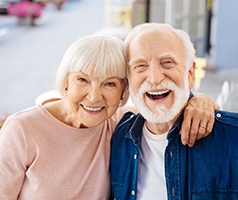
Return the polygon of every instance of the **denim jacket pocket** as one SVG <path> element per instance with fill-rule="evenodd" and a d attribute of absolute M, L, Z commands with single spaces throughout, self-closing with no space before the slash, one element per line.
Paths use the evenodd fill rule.
<path fill-rule="evenodd" d="M 192 200 L 238 200 L 238 190 L 213 190 L 209 191 L 210 190 L 206 191 L 194 191 L 192 195 Z"/>

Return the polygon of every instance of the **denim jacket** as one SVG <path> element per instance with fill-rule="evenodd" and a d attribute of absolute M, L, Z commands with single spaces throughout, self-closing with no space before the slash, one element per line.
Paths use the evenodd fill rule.
<path fill-rule="evenodd" d="M 167 137 L 168 143 L 165 152 L 165 174 L 168 200 L 238 200 L 238 113 L 234 113 L 222 111 L 215 111 L 215 123 L 212 132 L 208 136 L 197 141 L 194 147 L 190 148 L 181 144 L 181 138 L 179 133 L 183 117 L 181 115 L 169 132 Z M 111 199 L 124 200 L 132 200 L 136 199 L 137 193 L 138 170 L 140 161 L 140 150 L 142 129 L 145 119 L 139 114 L 135 115 L 129 111 L 123 117 L 116 129 L 111 141 L 111 158 L 110 167 L 112 190 Z M 158 196 L 154 199 L 160 199 Z"/>

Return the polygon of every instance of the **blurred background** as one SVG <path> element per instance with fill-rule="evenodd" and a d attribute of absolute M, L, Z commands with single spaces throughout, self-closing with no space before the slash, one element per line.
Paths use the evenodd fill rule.
<path fill-rule="evenodd" d="M 145 22 L 153 22 L 168 23 L 189 33 L 197 51 L 197 61 L 196 79 L 194 93 L 201 92 L 208 94 L 220 105 L 222 109 L 233 111 L 238 111 L 238 63 L 237 65 L 238 52 L 236 49 L 238 45 L 238 0 L 44 0 L 40 1 L 0 0 L 0 118 L 7 114 L 11 114 L 21 110 L 35 105 L 37 100 L 44 94 L 47 94 L 54 89 L 54 83 L 56 71 L 63 55 L 68 46 L 77 39 L 83 36 L 94 33 L 101 33 L 112 34 L 122 38 L 136 25 Z"/>

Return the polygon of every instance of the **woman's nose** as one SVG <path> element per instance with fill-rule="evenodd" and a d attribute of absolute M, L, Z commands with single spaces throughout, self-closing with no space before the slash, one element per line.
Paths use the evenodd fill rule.
<path fill-rule="evenodd" d="M 103 99 L 103 96 L 101 90 L 98 88 L 91 88 L 89 92 L 88 93 L 87 98 L 93 103 L 94 103 L 98 102 Z"/>

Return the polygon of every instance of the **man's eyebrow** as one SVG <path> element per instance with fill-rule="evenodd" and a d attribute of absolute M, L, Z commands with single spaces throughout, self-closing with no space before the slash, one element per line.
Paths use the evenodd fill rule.
<path fill-rule="evenodd" d="M 174 61 L 178 60 L 178 58 L 175 54 L 171 53 L 164 53 L 166 54 L 162 54 L 160 57 L 160 59 L 173 59 Z"/>
<path fill-rule="evenodd" d="M 135 64 L 135 63 L 142 62 L 146 60 L 143 56 L 139 56 L 141 57 L 137 57 L 130 60 L 128 64 L 130 65 L 128 66 L 131 66 Z"/>

